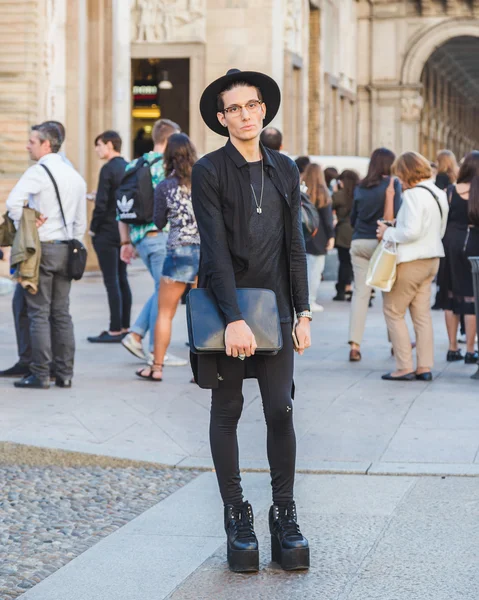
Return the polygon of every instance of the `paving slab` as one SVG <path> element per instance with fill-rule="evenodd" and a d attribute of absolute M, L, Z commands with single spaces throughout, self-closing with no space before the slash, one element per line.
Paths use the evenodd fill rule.
<path fill-rule="evenodd" d="M 477 600 L 479 585 L 479 478 L 372 477 L 356 475 L 298 475 L 296 486 L 297 507 L 301 526 L 311 545 L 311 567 L 309 571 L 286 573 L 270 560 L 270 539 L 267 523 L 270 494 L 269 475 L 262 473 L 246 473 L 243 478 L 243 488 L 255 511 L 255 527 L 260 545 L 260 572 L 253 574 L 234 574 L 227 568 L 221 504 L 215 473 L 204 473 L 191 482 L 90 549 L 22 596 L 26 600 L 143 600 L 211 600 L 287 598 L 293 600 L 316 598 L 327 600 L 419 600 L 437 598 L 444 600 Z"/>
<path fill-rule="evenodd" d="M 226 600 L 232 597 L 254 599 L 287 598 L 291 600 L 318 598 L 325 600 L 422 600 L 431 598 L 476 600 L 479 587 L 479 543 L 477 539 L 479 508 L 478 503 L 479 481 L 475 479 L 442 479 L 380 478 L 333 476 L 306 476 L 297 487 L 298 509 L 303 529 L 310 539 L 312 562 L 309 572 L 285 573 L 269 560 L 269 541 L 264 520 L 259 520 L 258 530 L 261 546 L 261 572 L 253 575 L 236 575 L 229 572 L 224 559 L 224 547 L 220 549 L 169 596 L 169 600 Z"/>
<path fill-rule="evenodd" d="M 320 472 L 386 473 L 393 472 L 477 475 L 476 467 L 479 463 L 479 427 L 478 382 L 469 379 L 478 367 L 446 363 L 447 340 L 442 313 L 433 312 L 436 341 L 436 378 L 432 383 L 414 382 L 401 383 L 381 381 L 381 374 L 394 368 L 379 297 L 369 311 L 361 363 L 348 363 L 347 333 L 350 303 L 331 302 L 334 291 L 332 282 L 323 282 L 318 300 L 326 307 L 324 313 L 316 314 L 312 325 L 313 349 L 296 360 L 295 420 L 298 443 L 298 468 L 305 471 Z M 100 275 L 89 275 L 73 285 L 71 302 L 77 342 L 75 385 L 71 390 L 27 391 L 14 389 L 11 380 L 0 380 L 0 440 L 165 464 L 212 468 L 208 437 L 210 393 L 190 383 L 190 368 L 165 368 L 164 382 L 155 384 L 137 379 L 133 372 L 142 364 L 119 345 L 92 345 L 85 338 L 106 328 L 107 316 L 106 295 Z M 239 440 L 242 463 L 245 468 L 267 470 L 266 431 L 257 382 L 247 381 L 244 387 L 245 403 L 239 429 Z M 16 358 L 11 296 L 0 296 L 0 368 L 11 366 Z M 151 290 L 151 279 L 144 270 L 135 266 L 130 277 L 134 297 L 133 316 L 138 313 Z M 181 305 L 174 323 L 171 352 L 187 359 L 185 309 Z"/>

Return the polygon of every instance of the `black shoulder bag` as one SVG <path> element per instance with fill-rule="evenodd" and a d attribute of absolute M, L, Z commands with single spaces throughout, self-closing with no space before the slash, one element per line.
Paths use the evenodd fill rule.
<path fill-rule="evenodd" d="M 86 267 L 87 257 L 87 251 L 84 245 L 77 239 L 70 239 L 68 242 L 69 249 L 68 264 L 68 274 L 71 279 L 76 280 L 80 280 L 84 273 Z M 46 165 L 42 164 L 40 165 L 45 169 L 53 184 L 55 190 L 67 236 L 69 235 L 66 221 L 57 184 L 52 174 Z"/>

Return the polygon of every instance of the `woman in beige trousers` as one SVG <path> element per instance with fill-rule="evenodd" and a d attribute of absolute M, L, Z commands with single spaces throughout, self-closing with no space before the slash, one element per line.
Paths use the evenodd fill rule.
<path fill-rule="evenodd" d="M 396 227 L 390 227 L 383 222 L 377 221 L 377 238 L 396 243 L 398 255 L 396 280 L 390 293 L 384 293 L 383 309 L 396 361 L 396 371 L 383 375 L 381 379 L 397 381 L 414 380 L 431 381 L 434 352 L 433 331 L 430 305 L 431 297 L 431 285 L 438 270 L 440 257 L 445 256 L 442 241 L 446 228 L 449 206 L 445 192 L 439 189 L 433 182 L 430 164 L 423 156 L 414 152 L 406 152 L 397 159 L 394 169 L 404 188 L 403 201 L 397 217 Z M 417 353 L 417 366 L 414 370 L 411 342 L 405 316 L 409 309 L 416 335 Z"/>
<path fill-rule="evenodd" d="M 354 289 L 350 317 L 349 335 L 350 353 L 349 360 L 355 362 L 362 360 L 360 348 L 364 332 L 367 314 L 371 296 L 371 287 L 366 285 L 366 278 L 370 260 L 378 243 L 376 237 L 377 220 L 383 218 L 392 221 L 398 212 L 401 201 L 401 187 L 397 179 L 391 177 L 391 168 L 396 156 L 393 152 L 385 148 L 379 148 L 374 151 L 371 158 L 367 175 L 355 189 L 351 221 L 354 228 L 350 252 L 354 276 Z"/>

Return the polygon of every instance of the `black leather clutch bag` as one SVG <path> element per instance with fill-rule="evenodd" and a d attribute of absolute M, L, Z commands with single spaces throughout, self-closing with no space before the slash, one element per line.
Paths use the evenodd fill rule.
<path fill-rule="evenodd" d="M 189 341 L 191 353 L 199 354 L 225 352 L 225 320 L 210 289 L 201 289 L 192 289 L 187 296 L 186 305 Z M 256 338 L 257 348 L 256 353 L 273 355 L 278 353 L 283 344 L 280 320 L 275 293 L 271 290 L 261 289 L 239 288 L 237 292 L 237 300 L 244 319 L 251 329 Z"/>

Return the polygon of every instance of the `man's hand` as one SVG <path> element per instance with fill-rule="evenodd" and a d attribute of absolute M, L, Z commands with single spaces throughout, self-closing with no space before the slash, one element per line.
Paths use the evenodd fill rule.
<path fill-rule="evenodd" d="M 225 337 L 226 355 L 236 358 L 240 355 L 244 355 L 247 357 L 254 355 L 257 347 L 256 341 L 253 333 L 244 320 L 236 321 L 227 325 L 225 333 Z"/>
<path fill-rule="evenodd" d="M 329 239 L 326 246 L 326 251 L 330 251 L 334 249 L 335 243 L 335 238 L 333 237 Z"/>
<path fill-rule="evenodd" d="M 36 225 L 37 229 L 41 227 L 48 219 L 49 218 L 43 215 L 40 215 L 36 220 Z"/>
<path fill-rule="evenodd" d="M 310 319 L 303 317 L 299 319 L 295 329 L 296 335 L 298 342 L 298 346 L 295 350 L 297 351 L 299 355 L 303 354 L 305 349 L 310 348 L 311 344 Z"/>
<path fill-rule="evenodd" d="M 127 264 L 131 264 L 132 259 L 135 257 L 135 251 L 134 246 L 130 243 L 121 246 L 120 252 L 120 256 L 121 260 Z"/>

